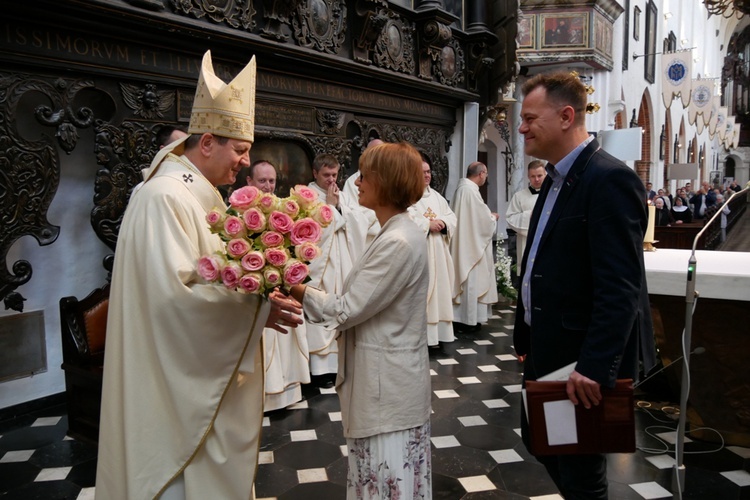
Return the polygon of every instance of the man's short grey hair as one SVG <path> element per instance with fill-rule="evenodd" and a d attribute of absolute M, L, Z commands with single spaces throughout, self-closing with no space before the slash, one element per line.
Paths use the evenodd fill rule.
<path fill-rule="evenodd" d="M 479 175 L 483 170 L 487 168 L 485 164 L 481 162 L 477 161 L 471 163 L 467 168 L 467 177 L 475 177 Z"/>

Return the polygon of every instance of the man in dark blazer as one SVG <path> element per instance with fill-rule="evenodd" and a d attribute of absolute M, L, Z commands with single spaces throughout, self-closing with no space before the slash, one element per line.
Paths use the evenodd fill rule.
<path fill-rule="evenodd" d="M 548 161 L 548 173 L 531 217 L 528 240 L 522 267 L 524 271 L 515 322 L 514 343 L 519 358 L 524 360 L 524 380 L 534 380 L 566 365 L 576 363 L 567 383 L 567 393 L 573 404 L 589 408 L 602 402 L 601 387 L 612 387 L 618 378 L 637 378 L 639 354 L 647 371 L 655 362 L 653 336 L 645 277 L 642 244 L 647 224 L 647 195 L 642 180 L 627 166 L 602 150 L 596 140 L 587 133 L 585 123 L 587 95 L 579 78 L 566 73 L 538 75 L 524 83 L 520 133 L 524 135 L 525 154 Z M 538 457 L 566 499 L 607 499 L 606 460 L 605 455 L 558 455 Z M 523 440 L 528 443 L 529 431 L 524 414 L 522 421 Z"/>

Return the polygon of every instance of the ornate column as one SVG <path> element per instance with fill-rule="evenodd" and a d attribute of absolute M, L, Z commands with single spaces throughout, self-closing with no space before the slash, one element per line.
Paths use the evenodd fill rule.
<path fill-rule="evenodd" d="M 489 27 L 486 22 L 487 20 L 487 9 L 485 0 L 467 0 L 466 18 L 466 22 L 465 24 L 467 33 L 485 32 L 489 31 Z"/>

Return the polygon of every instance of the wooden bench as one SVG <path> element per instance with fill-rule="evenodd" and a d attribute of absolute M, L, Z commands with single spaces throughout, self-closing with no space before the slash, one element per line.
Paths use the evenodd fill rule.
<path fill-rule="evenodd" d="M 77 439 L 95 443 L 98 439 L 103 370 L 104 350 L 109 299 L 109 283 L 103 287 L 95 290 L 82 300 L 72 297 L 65 297 L 60 300 L 60 310 L 63 358 L 62 368 L 65 374 L 66 396 L 68 407 L 68 435 Z"/>

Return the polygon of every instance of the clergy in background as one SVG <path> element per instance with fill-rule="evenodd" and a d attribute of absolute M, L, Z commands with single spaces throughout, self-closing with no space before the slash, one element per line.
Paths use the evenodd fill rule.
<path fill-rule="evenodd" d="M 546 176 L 545 162 L 540 160 L 534 160 L 529 163 L 527 171 L 530 186 L 515 193 L 512 198 L 506 212 L 506 218 L 508 225 L 517 233 L 516 242 L 516 254 L 517 276 L 522 276 L 521 266 L 522 258 L 526 243 L 531 214 L 537 199 L 539 191 Z"/>
<path fill-rule="evenodd" d="M 455 338 L 453 330 L 453 318 L 452 295 L 454 280 L 454 268 L 449 249 L 449 242 L 456 229 L 456 217 L 446 200 L 436 191 L 430 187 L 432 170 L 427 158 L 423 154 L 422 165 L 425 187 L 423 197 L 408 210 L 411 218 L 424 233 L 427 239 L 429 282 L 427 298 L 427 332 L 428 346 L 438 346 L 440 342 L 452 342 Z"/>
<path fill-rule="evenodd" d="M 319 198 L 333 207 L 334 221 L 324 229 L 319 244 L 322 254 L 309 264 L 311 280 L 308 284 L 327 293 L 343 294 L 343 284 L 352 266 L 347 239 L 346 218 L 341 212 L 341 194 L 336 183 L 341 166 L 335 156 L 328 154 L 321 154 L 315 157 L 312 165 L 314 181 L 308 185 L 317 192 Z M 338 345 L 336 341 L 337 330 L 327 328 L 321 324 L 306 324 L 310 353 L 310 370 L 314 381 L 325 387 L 333 387 L 338 369 Z"/>
<path fill-rule="evenodd" d="M 234 183 L 238 171 L 249 163 L 249 153 L 254 137 L 255 59 L 228 85 L 215 75 L 209 51 L 203 58 L 187 137 L 171 143 L 155 156 L 141 189 L 132 196 L 120 230 L 112 277 L 108 316 L 96 484 L 97 499 L 251 498 L 259 447 L 262 418 L 263 374 L 260 341 L 264 326 L 281 328 L 302 322 L 299 318 L 282 312 L 302 312 L 276 291 L 271 295 L 270 302 L 257 295 L 244 294 L 206 282 L 198 275 L 197 262 L 201 256 L 225 250 L 219 236 L 211 233 L 205 216 L 211 209 L 227 210 L 216 186 Z"/>
<path fill-rule="evenodd" d="M 467 177 L 460 180 L 453 198 L 451 207 L 457 218 L 457 225 L 455 233 L 450 243 L 450 249 L 454 264 L 455 278 L 453 292 L 454 329 L 469 332 L 479 330 L 481 324 L 486 323 L 491 315 L 491 307 L 498 299 L 495 276 L 492 242 L 497 224 L 498 214 L 491 212 L 482 199 L 479 187 L 485 184 L 488 175 L 487 166 L 480 162 L 472 162 L 467 169 Z"/>
<path fill-rule="evenodd" d="M 263 332 L 265 371 L 265 392 L 264 411 L 271 411 L 284 408 L 302 400 L 301 384 L 310 383 L 309 362 L 309 351 L 306 333 L 306 325 L 304 323 L 294 328 L 290 328 L 288 333 L 281 333 L 272 328 L 266 328 Z M 275 166 L 268 161 L 260 159 L 253 162 L 249 169 L 246 180 L 248 185 L 253 186 L 265 193 L 274 193 L 277 182 L 277 171 Z M 281 193 L 282 198 L 290 193 Z"/>

